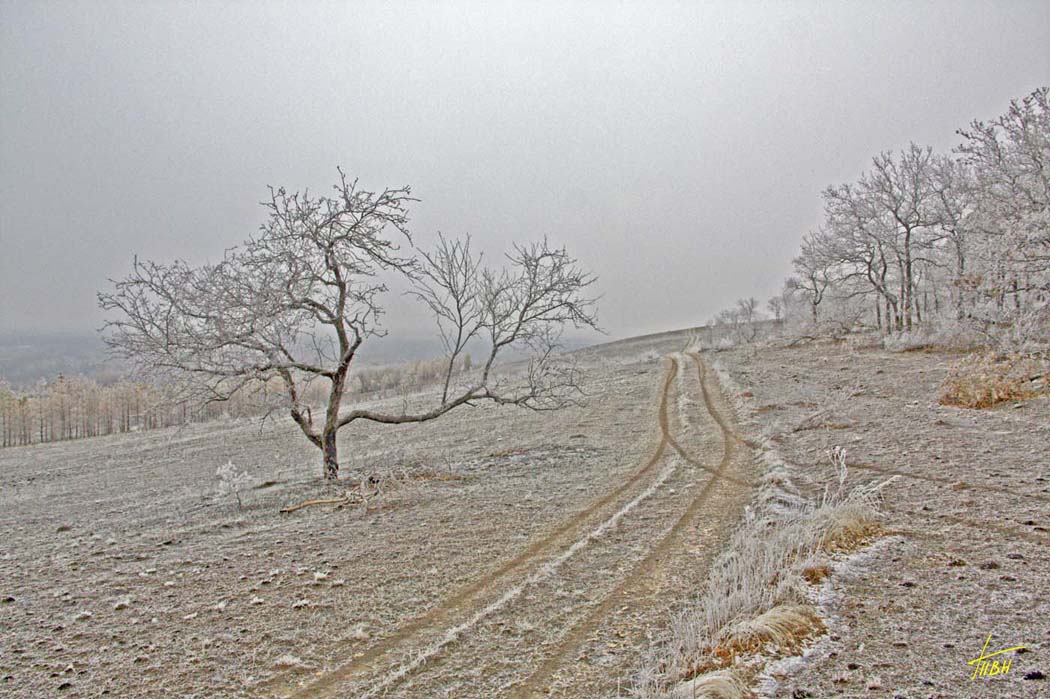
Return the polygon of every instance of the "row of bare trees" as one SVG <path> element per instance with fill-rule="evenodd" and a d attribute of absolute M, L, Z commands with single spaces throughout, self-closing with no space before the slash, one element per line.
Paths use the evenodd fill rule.
<path fill-rule="evenodd" d="M 958 133 L 962 142 L 947 155 L 913 143 L 899 153 L 881 152 L 857 181 L 828 187 L 823 193 L 824 224 L 803 237 L 800 254 L 794 259 L 795 273 L 774 302 L 778 310 L 802 305 L 809 323 L 867 324 L 887 333 L 912 331 L 931 324 L 975 331 L 988 340 L 1027 344 L 1047 343 L 1050 290 L 1050 112 L 1047 87 L 1011 103 L 1008 112 L 989 122 L 975 121 Z"/>
<path fill-rule="evenodd" d="M 1011 102 L 1008 111 L 990 122 L 976 121 L 958 132 L 961 142 L 947 155 L 913 143 L 899 153 L 881 152 L 856 182 L 830 186 L 823 191 L 824 219 L 818 229 L 805 235 L 793 263 L 794 274 L 765 306 L 773 320 L 763 327 L 755 322 L 764 316 L 755 298 L 745 298 L 717 315 L 709 327 L 710 343 L 750 343 L 763 333 L 790 325 L 795 335 L 839 334 L 866 327 L 904 339 L 911 333 L 936 332 L 947 342 L 994 345 L 1013 351 L 1050 347 L 1050 110 L 1047 87 Z"/>
<path fill-rule="evenodd" d="M 284 391 L 279 381 L 260 382 L 249 390 L 238 392 L 225 401 L 196 403 L 184 400 L 181 392 L 166 384 L 127 380 L 104 382 L 81 376 L 67 378 L 60 374 L 53 381 L 43 380 L 28 388 L 15 389 L 0 379 L 0 447 L 19 446 L 139 431 L 218 419 L 262 416 L 279 405 Z M 366 367 L 357 372 L 348 386 L 348 393 L 359 395 L 387 395 L 421 388 L 444 380 L 448 366 L 444 357 L 405 363 Z M 303 392 L 304 405 L 322 408 L 327 394 L 322 385 L 308 385 Z M 471 369 L 470 354 L 465 354 L 452 373 L 456 376 Z"/>
<path fill-rule="evenodd" d="M 105 385 L 86 378 L 66 378 L 60 375 L 55 381 L 41 381 L 31 389 L 16 390 L 0 382 L 0 446 L 7 447 L 129 432 L 209 419 L 242 406 L 199 406 L 177 405 L 160 389 L 147 383 L 126 381 Z"/>

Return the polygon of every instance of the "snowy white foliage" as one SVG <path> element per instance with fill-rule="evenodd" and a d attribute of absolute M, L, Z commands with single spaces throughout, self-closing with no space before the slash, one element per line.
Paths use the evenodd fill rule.
<path fill-rule="evenodd" d="M 218 467 L 216 471 L 216 476 L 219 481 L 218 491 L 221 496 L 232 495 L 236 497 L 239 508 L 243 506 L 241 495 L 252 483 L 252 478 L 247 471 L 239 471 L 232 461 L 227 461 L 227 463 Z"/>
<path fill-rule="evenodd" d="M 563 326 L 595 327 L 594 300 L 584 295 L 594 279 L 564 250 L 543 242 L 515 246 L 502 268 L 490 268 L 470 249 L 470 241 L 441 238 L 435 249 L 403 255 L 398 241 L 409 241 L 408 207 L 414 200 L 408 187 L 369 192 L 341 174 L 331 197 L 271 188 L 266 220 L 258 234 L 226 252 L 221 262 L 194 267 L 180 260 L 169 263 L 135 260 L 131 273 L 98 298 L 102 308 L 113 313 L 106 340 L 112 351 L 146 374 L 164 374 L 194 398 L 220 402 L 247 391 L 278 383 L 274 407 L 286 409 L 308 441 L 322 451 L 326 479 L 338 478 L 337 431 L 358 420 L 394 424 L 430 421 L 458 408 L 486 401 L 542 410 L 570 405 L 580 393 L 576 369 L 556 359 L 557 342 Z M 365 408 L 342 409 L 359 348 L 369 339 L 386 335 L 381 323 L 386 278 L 399 277 L 412 285 L 412 294 L 433 314 L 447 353 L 443 368 L 429 371 L 444 378 L 440 402 L 416 412 L 379 413 Z M 496 375 L 496 359 L 515 349 L 527 355 L 528 367 L 512 380 Z M 465 348 L 472 342 L 486 345 L 486 357 L 478 370 L 460 374 L 467 380 L 454 384 L 455 367 L 466 364 Z M 322 408 L 315 411 L 305 396 L 319 385 L 327 393 Z"/>
<path fill-rule="evenodd" d="M 949 155 L 912 143 L 897 153 L 888 151 L 878 154 L 857 181 L 827 187 L 823 193 L 824 219 L 819 228 L 804 235 L 792 276 L 769 305 L 779 329 L 797 336 L 843 336 L 859 328 L 874 328 L 891 337 L 885 345 L 899 350 L 929 344 L 957 346 L 989 345 L 1003 352 L 1030 352 L 1050 347 L 1050 169 L 1050 110 L 1047 87 L 1011 103 L 1007 112 L 990 122 L 976 121 L 958 133 L 962 141 Z M 750 340 L 739 302 L 736 308 L 720 313 L 716 322 L 737 342 Z"/>

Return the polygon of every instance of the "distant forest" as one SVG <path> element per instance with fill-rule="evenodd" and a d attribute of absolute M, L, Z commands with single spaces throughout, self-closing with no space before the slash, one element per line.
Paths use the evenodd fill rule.
<path fill-rule="evenodd" d="M 227 401 L 202 405 L 184 401 L 176 386 L 165 386 L 131 377 L 120 363 L 107 357 L 104 345 L 96 334 L 0 335 L 0 448 L 146 430 L 223 418 L 257 417 L 269 413 L 280 404 L 281 393 L 277 387 L 262 384 Z M 406 342 L 391 342 L 388 348 L 377 342 L 371 356 L 366 356 L 351 378 L 348 394 L 373 397 L 415 390 L 435 382 L 445 359 L 435 358 L 438 342 L 419 340 Z M 303 397 L 312 405 L 322 404 L 322 393 L 308 389 Z M 457 374 L 472 370 L 469 355 L 457 367 Z M 579 339 L 566 341 L 567 349 L 583 346 Z"/>
<path fill-rule="evenodd" d="M 19 390 L 28 390 L 43 382 L 51 382 L 60 376 L 86 378 L 104 385 L 113 384 L 127 377 L 127 368 L 118 361 L 107 356 L 105 345 L 97 332 L 20 333 L 7 331 L 0 333 L 0 383 Z M 379 365 L 410 362 L 432 357 L 440 352 L 440 342 L 433 338 L 420 337 L 413 339 L 397 338 L 384 343 L 381 338 L 361 352 L 362 364 Z"/>

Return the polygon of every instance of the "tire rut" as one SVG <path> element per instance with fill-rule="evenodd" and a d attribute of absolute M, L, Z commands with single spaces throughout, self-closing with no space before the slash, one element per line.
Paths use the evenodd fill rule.
<path fill-rule="evenodd" d="M 645 597 L 646 582 L 651 579 L 677 544 L 686 528 L 693 523 L 709 500 L 716 485 L 724 481 L 751 488 L 750 481 L 729 476 L 726 472 L 733 460 L 737 436 L 728 422 L 715 405 L 707 385 L 705 365 L 697 353 L 687 353 L 696 365 L 705 408 L 723 433 L 723 454 L 717 467 L 712 469 L 701 464 L 690 455 L 670 435 L 667 440 L 684 460 L 712 474 L 668 532 L 662 537 L 630 574 L 589 613 L 583 622 L 572 628 L 562 639 L 553 653 L 508 696 L 512 699 L 531 699 L 545 694 L 544 690 L 558 671 L 569 664 L 570 657 L 602 623 L 612 610 L 625 605 L 636 604 Z"/>
<path fill-rule="evenodd" d="M 428 611 L 404 623 L 393 632 L 333 670 L 302 685 L 297 685 L 295 677 L 279 676 L 257 685 L 257 689 L 294 699 L 333 697 L 341 685 L 356 676 L 376 667 L 414 639 L 426 632 L 451 623 L 455 616 L 464 617 L 486 608 L 478 600 L 493 593 L 499 582 L 535 564 L 538 570 L 543 559 L 555 559 L 559 549 L 573 544 L 584 524 L 611 504 L 618 502 L 641 481 L 654 472 L 663 458 L 671 439 L 669 411 L 669 396 L 680 367 L 676 358 L 670 357 L 669 365 L 661 388 L 658 413 L 660 439 L 651 457 L 625 481 L 558 526 L 555 530 L 533 543 L 518 555 L 495 568 Z M 343 643 L 342 654 L 350 654 L 349 643 Z"/>

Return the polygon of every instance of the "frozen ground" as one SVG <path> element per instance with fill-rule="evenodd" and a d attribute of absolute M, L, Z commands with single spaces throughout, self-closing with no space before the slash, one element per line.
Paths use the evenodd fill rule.
<path fill-rule="evenodd" d="M 710 471 L 748 468 L 744 460 L 719 466 L 724 443 L 701 396 L 701 367 L 677 352 L 688 343 L 687 334 L 668 334 L 580 353 L 590 395 L 586 406 L 554 414 L 489 407 L 463 410 L 441 421 L 397 428 L 357 424 L 339 434 L 344 471 L 359 476 L 373 474 L 388 487 L 368 507 L 312 508 L 281 516 L 280 507 L 327 493 L 318 479 L 318 454 L 288 422 L 229 422 L 0 451 L 2 513 L 0 691 L 11 697 L 68 696 L 503 696 L 548 688 L 567 696 L 614 695 L 669 608 L 687 597 L 704 573 L 694 555 L 715 550 L 720 533 L 736 519 L 746 499 L 745 486 L 713 478 Z M 255 487 L 243 494 L 243 510 L 232 496 L 219 496 L 215 470 L 228 461 L 250 473 Z"/>
<path fill-rule="evenodd" d="M 735 427 L 746 436 L 771 436 L 813 489 L 826 478 L 827 448 L 845 445 L 857 481 L 903 474 L 885 500 L 891 536 L 833 578 L 831 633 L 804 662 L 775 678 L 775 696 L 1039 696 L 1047 682 L 1022 679 L 1027 672 L 1047 672 L 1050 499 L 1050 399 L 976 412 L 940 407 L 935 402 L 950 356 L 825 345 L 719 352 L 698 363 L 678 352 L 690 342 L 685 332 L 621 342 L 579 353 L 591 393 L 586 406 L 551 415 L 488 407 L 464 410 L 434 423 L 396 428 L 358 424 L 340 434 L 342 464 L 348 476 L 374 475 L 387 487 L 368 507 L 312 508 L 281 516 L 280 507 L 323 495 L 317 453 L 288 422 L 233 422 L 0 451 L 0 677 L 3 696 L 266 697 L 618 697 L 652 638 L 661 634 L 670 613 L 690 600 L 751 495 L 757 467 L 744 445 L 733 448 L 714 418 L 734 416 L 707 366 L 718 360 L 749 395 Z M 1007 676 L 969 682 L 969 665 L 990 632 L 993 647 L 1028 645 Z M 216 468 L 229 461 L 252 474 L 254 486 L 237 501 L 217 494 Z"/>
<path fill-rule="evenodd" d="M 713 354 L 749 396 L 745 431 L 769 436 L 803 479 L 808 473 L 812 491 L 830 476 L 829 448 L 846 446 L 853 480 L 858 483 L 900 475 L 884 496 L 890 535 L 854 564 L 847 563 L 833 582 L 831 634 L 795 671 L 777 678 L 775 697 L 1050 697 L 1048 681 L 1026 678 L 1050 672 L 1050 397 L 978 411 L 940 406 L 937 401 L 948 367 L 958 356 L 921 352 L 892 353 L 871 347 L 822 344 L 787 348 L 740 349 Z M 1024 644 L 1028 651 L 1014 656 L 1007 675 L 970 680 L 974 668 L 967 661 L 978 657 L 990 633 L 988 652 Z"/>

